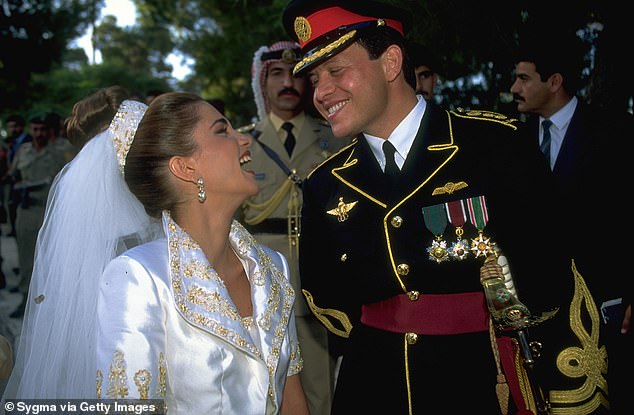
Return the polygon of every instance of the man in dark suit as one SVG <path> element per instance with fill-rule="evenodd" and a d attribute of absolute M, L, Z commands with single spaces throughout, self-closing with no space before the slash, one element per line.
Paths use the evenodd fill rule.
<path fill-rule="evenodd" d="M 608 271 L 618 255 L 618 243 L 623 237 L 623 227 L 612 222 L 619 222 L 618 195 L 622 193 L 624 174 L 622 140 L 634 134 L 632 115 L 609 113 L 588 105 L 575 96 L 580 86 L 583 53 L 579 39 L 573 33 L 569 36 L 549 34 L 548 38 L 533 37 L 521 44 L 515 67 L 515 80 L 511 87 L 519 112 L 531 114 L 522 129 L 526 141 L 540 147 L 550 165 L 557 187 L 558 203 L 553 203 L 550 209 L 569 241 L 557 249 L 574 261 L 576 289 L 569 308 L 559 315 L 567 325 L 560 333 L 562 341 L 559 374 L 552 382 L 551 404 L 554 409 L 577 407 L 580 414 L 610 412 L 617 414 L 632 413 L 631 385 L 632 373 L 632 335 L 629 331 L 631 312 L 631 289 L 626 289 L 626 276 L 621 272 Z M 601 254 L 605 251 L 614 250 L 614 254 Z"/>
<path fill-rule="evenodd" d="M 414 71 L 409 61 L 404 39 L 409 24 L 406 12 L 375 1 L 294 0 L 286 6 L 283 16 L 284 27 L 301 44 L 303 57 L 293 70 L 296 75 L 307 74 L 314 87 L 313 102 L 320 113 L 330 122 L 335 136 L 356 136 L 354 142 L 316 168 L 303 183 L 302 232 L 300 238 L 300 270 L 303 292 L 312 311 L 339 341 L 341 358 L 332 414 L 483 413 L 527 413 L 536 404 L 527 393 L 525 373 L 516 371 L 517 343 L 512 332 L 495 334 L 490 323 L 491 311 L 504 311 L 496 316 L 496 325 L 508 327 L 503 320 L 515 318 L 497 304 L 517 300 L 505 284 L 498 285 L 492 296 L 484 298 L 483 285 L 489 282 L 489 267 L 502 279 L 497 256 L 501 251 L 507 259 L 519 299 L 537 316 L 556 305 L 566 286 L 560 286 L 560 266 L 545 266 L 540 257 L 550 261 L 547 240 L 552 234 L 545 206 L 550 173 L 538 150 L 515 137 L 516 120 L 488 111 L 447 111 L 415 94 Z M 521 304 L 512 303 L 522 322 L 529 321 Z"/>

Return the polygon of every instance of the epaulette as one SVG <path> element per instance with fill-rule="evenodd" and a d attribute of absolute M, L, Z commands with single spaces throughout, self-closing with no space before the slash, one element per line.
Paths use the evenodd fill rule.
<path fill-rule="evenodd" d="M 450 113 L 458 117 L 471 119 L 478 120 L 490 121 L 499 123 L 510 127 L 517 130 L 517 126 L 514 123 L 518 121 L 516 118 L 511 118 L 503 114 L 491 111 L 483 110 L 467 110 L 460 107 Z"/>
<path fill-rule="evenodd" d="M 252 131 L 256 127 L 257 123 L 254 123 L 256 122 L 237 128 L 236 131 L 240 133 L 248 133 Z"/>

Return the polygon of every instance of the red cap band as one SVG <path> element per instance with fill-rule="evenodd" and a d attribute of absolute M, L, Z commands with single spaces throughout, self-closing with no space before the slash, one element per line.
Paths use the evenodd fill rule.
<path fill-rule="evenodd" d="M 297 32 L 299 44 L 302 48 L 313 40 L 334 30 L 342 26 L 350 26 L 358 23 L 375 21 L 379 18 L 365 16 L 354 13 L 339 7 L 333 7 L 320 10 L 305 18 L 309 26 L 309 32 L 303 32 L 304 36 Z M 392 28 L 404 35 L 403 26 L 401 22 L 393 19 L 388 19 L 384 18 L 383 20 L 387 26 Z"/>

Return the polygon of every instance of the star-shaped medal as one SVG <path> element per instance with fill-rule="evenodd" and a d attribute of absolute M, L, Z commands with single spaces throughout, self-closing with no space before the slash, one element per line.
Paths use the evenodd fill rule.
<path fill-rule="evenodd" d="M 487 256 L 494 253 L 494 249 L 495 243 L 490 240 L 491 239 L 485 236 L 480 232 L 477 238 L 471 240 L 471 247 L 470 249 L 474 254 L 476 258 L 482 256 L 486 257 Z"/>
<path fill-rule="evenodd" d="M 450 246 L 449 254 L 453 259 L 457 260 L 461 260 L 465 259 L 468 255 L 470 249 L 465 241 L 461 239 L 459 239 Z"/>
<path fill-rule="evenodd" d="M 433 241 L 431 246 L 426 249 L 429 254 L 429 259 L 434 260 L 438 263 L 445 261 L 449 259 L 447 248 L 447 242 L 441 239 Z"/>

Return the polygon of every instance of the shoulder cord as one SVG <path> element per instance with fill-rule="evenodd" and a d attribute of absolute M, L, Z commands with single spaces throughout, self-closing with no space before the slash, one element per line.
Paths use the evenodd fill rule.
<path fill-rule="evenodd" d="M 265 220 L 275 209 L 284 198 L 289 191 L 296 186 L 301 188 L 301 180 L 296 171 L 288 168 L 282 161 L 277 153 L 258 139 L 262 131 L 253 130 L 250 133 L 255 140 L 259 143 L 265 152 L 282 170 L 286 174 L 288 179 L 277 189 L 270 199 L 264 202 L 258 204 L 248 201 L 244 202 L 249 207 L 262 211 L 257 215 L 250 219 L 245 219 L 245 224 L 252 225 L 258 224 Z M 291 193 L 288 205 L 289 211 L 294 215 L 298 215 L 298 197 L 299 189 L 295 189 Z"/>
<path fill-rule="evenodd" d="M 292 170 L 284 164 L 277 153 L 268 146 L 259 140 L 259 136 L 261 135 L 261 131 L 254 130 L 250 133 L 255 141 L 259 143 L 267 155 L 277 164 L 293 183 L 301 186 L 301 178 L 297 175 L 296 171 Z"/>

